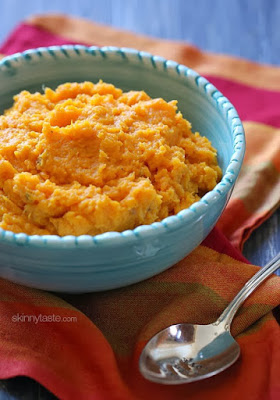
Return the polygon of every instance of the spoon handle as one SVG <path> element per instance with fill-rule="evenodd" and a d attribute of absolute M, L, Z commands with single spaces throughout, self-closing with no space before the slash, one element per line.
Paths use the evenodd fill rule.
<path fill-rule="evenodd" d="M 223 312 L 219 318 L 217 322 L 225 324 L 225 328 L 229 330 L 231 322 L 237 311 L 242 304 L 257 287 L 274 272 L 280 267 L 280 253 L 278 253 L 270 262 L 263 267 L 251 278 L 247 282 L 244 286 L 227 307 Z"/>

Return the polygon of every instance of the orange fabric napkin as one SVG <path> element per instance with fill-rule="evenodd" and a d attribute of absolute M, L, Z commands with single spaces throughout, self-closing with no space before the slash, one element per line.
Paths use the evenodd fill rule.
<path fill-rule="evenodd" d="M 280 113 L 277 106 L 280 99 L 280 69 L 256 64 L 230 57 L 204 53 L 187 44 L 156 40 L 119 31 L 75 18 L 54 15 L 34 17 L 17 28 L 3 45 L 0 51 L 5 54 L 41 45 L 76 43 L 133 47 L 173 59 L 192 67 L 209 79 L 235 104 L 244 122 L 247 141 L 247 151 L 244 167 L 231 199 L 218 225 L 201 245 L 182 261 L 156 277 L 128 287 L 106 292 L 81 295 L 57 295 L 28 288 L 0 279 L 0 378 L 7 378 L 18 375 L 26 375 L 37 380 L 61 399 L 127 399 L 131 400 L 150 399 L 230 399 L 280 399 L 280 330 L 276 319 L 279 315 L 279 310 L 275 308 L 280 302 L 280 279 L 275 276 L 270 278 L 246 301 L 233 322 L 232 331 L 241 346 L 242 356 L 234 366 L 217 376 L 201 382 L 179 386 L 165 386 L 148 382 L 138 372 L 138 359 L 144 344 L 159 330 L 171 324 L 181 322 L 206 323 L 213 322 L 246 281 L 257 271 L 257 267 L 250 265 L 225 237 L 221 229 L 236 248 L 240 248 L 252 230 L 266 218 L 279 204 L 279 188 L 280 150 L 279 141 Z"/>

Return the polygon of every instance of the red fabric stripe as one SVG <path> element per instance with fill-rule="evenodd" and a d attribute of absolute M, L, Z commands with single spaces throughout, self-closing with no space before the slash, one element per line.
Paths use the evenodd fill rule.
<path fill-rule="evenodd" d="M 219 231 L 215 226 L 214 228 L 211 232 L 202 243 L 202 245 L 206 246 L 219 253 L 226 254 L 231 257 L 237 260 L 245 263 L 249 263 L 247 259 L 235 248 L 232 245 L 227 239 L 220 229 Z"/>
<path fill-rule="evenodd" d="M 31 48 L 49 46 L 55 45 L 72 44 L 76 44 L 78 43 L 65 38 L 59 37 L 37 27 L 26 24 L 19 24 L 15 29 L 9 36 L 0 48 L 0 53 L 7 55 L 26 50 Z"/>
<path fill-rule="evenodd" d="M 280 92 L 272 91 L 251 87 L 244 84 L 221 78 L 210 76 L 205 76 L 209 81 L 229 99 L 237 110 L 242 121 L 253 121 L 270 125 L 276 127 L 280 127 L 280 115 L 279 111 L 280 97 Z"/>

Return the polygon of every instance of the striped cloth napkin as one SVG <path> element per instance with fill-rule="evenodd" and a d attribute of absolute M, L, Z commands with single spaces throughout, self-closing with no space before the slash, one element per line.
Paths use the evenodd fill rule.
<path fill-rule="evenodd" d="M 25 287 L 0 279 L 0 379 L 22 375 L 29 376 L 39 382 L 61 399 L 134 400 L 143 399 L 212 400 L 227 399 L 276 400 L 280 398 L 280 330 L 278 325 L 280 296 L 280 279 L 275 276 L 270 278 L 246 301 L 234 320 L 231 330 L 241 346 L 242 357 L 231 368 L 217 376 L 201 382 L 178 386 L 165 386 L 146 381 L 138 372 L 138 359 L 144 344 L 159 330 L 171 324 L 180 322 L 201 323 L 213 322 L 246 281 L 257 271 L 257 267 L 248 264 L 241 254 L 242 245 L 254 228 L 261 224 L 279 205 L 280 181 L 280 113 L 278 105 L 280 100 L 280 69 L 225 56 L 206 53 L 184 43 L 157 40 L 120 31 L 79 19 L 60 15 L 34 16 L 15 29 L 0 49 L 1 54 L 9 54 L 38 46 L 68 44 L 111 45 L 136 48 L 169 58 L 192 67 L 207 78 L 234 103 L 244 123 L 247 142 L 245 162 L 231 199 L 217 225 L 204 242 L 183 260 L 168 270 L 155 277 L 131 286 L 106 292 L 80 295 L 57 295 Z"/>

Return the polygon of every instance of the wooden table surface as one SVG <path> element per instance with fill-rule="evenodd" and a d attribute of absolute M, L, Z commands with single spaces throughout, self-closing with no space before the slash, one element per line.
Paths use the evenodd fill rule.
<path fill-rule="evenodd" d="M 187 41 L 205 50 L 239 56 L 258 62 L 280 65 L 280 1 L 274 0 L 101 0 L 1 0 L 0 7 L 0 41 L 2 41 L 17 24 L 25 18 L 36 13 L 57 12 L 66 13 L 91 19 L 97 22 L 109 24 L 121 28 L 157 37 Z M 243 253 L 252 263 L 262 266 L 280 251 L 280 213 L 278 209 L 266 222 L 253 233 L 245 245 Z M 25 399 L 54 399 L 55 397 L 30 379 L 24 378 L 16 378 L 0 383 L 0 400 Z"/>

